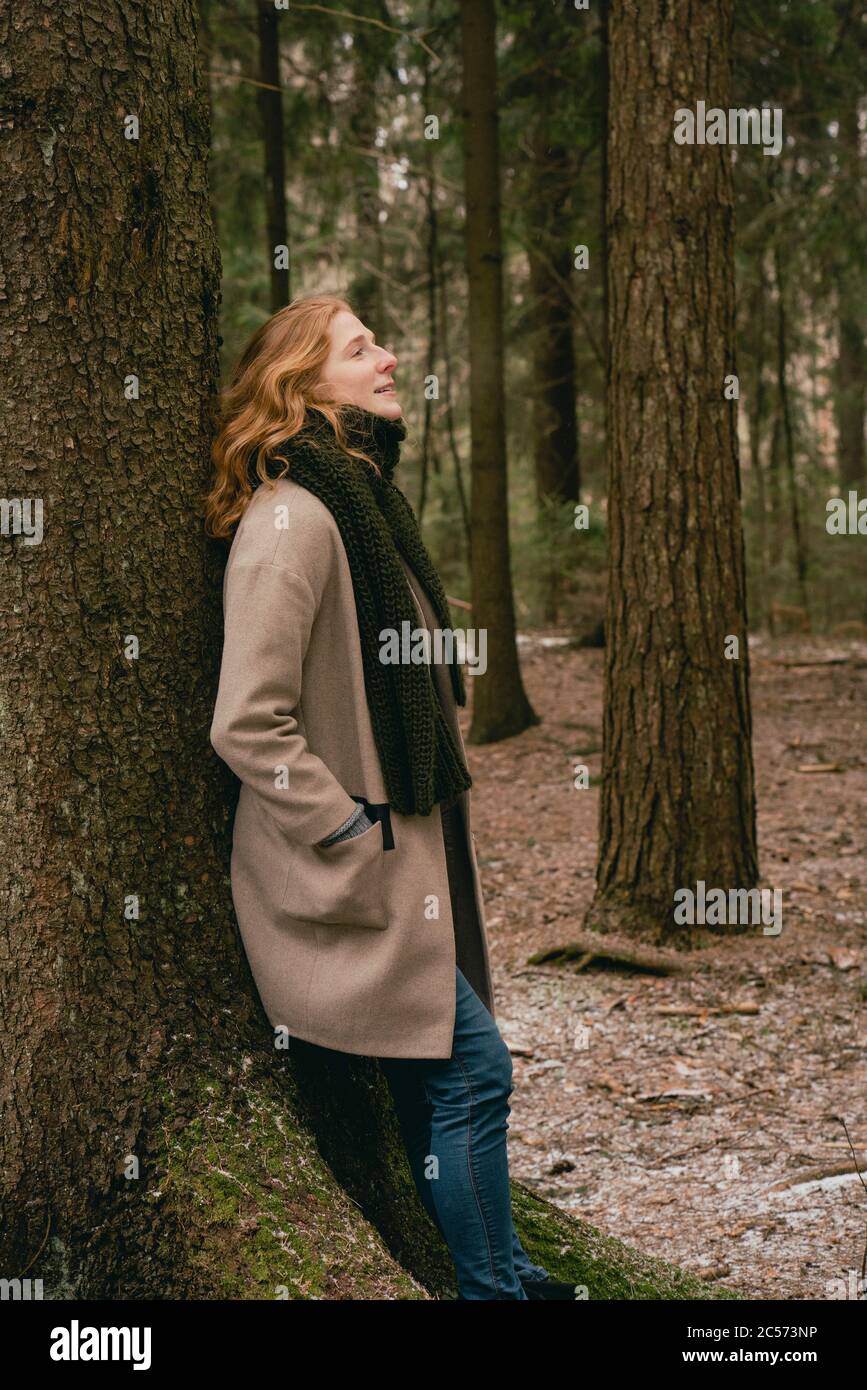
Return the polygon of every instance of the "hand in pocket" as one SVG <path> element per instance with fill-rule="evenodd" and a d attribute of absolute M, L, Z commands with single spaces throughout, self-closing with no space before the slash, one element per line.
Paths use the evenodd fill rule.
<path fill-rule="evenodd" d="M 322 925 L 353 926 L 383 929 L 388 925 L 383 895 L 383 840 L 380 822 L 371 822 L 361 834 L 338 840 L 328 846 L 290 845 L 287 851 L 289 861 L 281 907 L 293 919 Z"/>

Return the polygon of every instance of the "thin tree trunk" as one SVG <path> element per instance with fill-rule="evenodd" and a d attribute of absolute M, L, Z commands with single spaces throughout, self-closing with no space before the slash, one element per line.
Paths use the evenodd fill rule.
<path fill-rule="evenodd" d="M 773 531 L 773 549 L 778 556 L 784 541 L 785 530 L 783 524 L 782 483 L 783 428 L 781 403 L 778 392 L 774 405 L 769 454 L 769 482 L 770 520 Z"/>
<path fill-rule="evenodd" d="M 734 373 L 733 209 L 730 155 L 726 147 L 677 145 L 672 138 L 673 111 L 701 99 L 726 109 L 730 104 L 732 0 L 672 0 L 638 5 L 632 0 L 612 0 L 609 12 L 610 95 L 608 188 L 610 381 L 609 408 L 609 556 L 603 768 L 596 895 L 589 914 L 590 926 L 647 929 L 654 938 L 673 928 L 674 893 L 699 881 L 726 889 L 754 885 L 757 868 L 744 561 L 735 405 L 724 397 L 724 378 Z M 725 656 L 729 637 L 739 641 L 735 660 Z"/>
<path fill-rule="evenodd" d="M 838 318 L 838 353 L 836 365 L 835 397 L 838 438 L 838 474 L 842 489 L 857 488 L 865 481 L 865 412 L 867 408 L 867 352 L 865 348 L 864 265 L 852 266 L 847 257 L 849 249 L 844 242 L 837 272 Z M 858 103 L 850 102 L 844 108 L 840 122 L 839 141 L 843 158 L 843 175 L 853 188 L 861 186 L 864 176 L 864 161 L 860 152 Z M 856 23 L 854 39 L 862 60 L 867 54 L 867 43 L 862 32 L 865 25 Z"/>
<path fill-rule="evenodd" d="M 551 530 L 563 522 L 560 503 L 579 500 L 579 474 L 575 366 L 571 304 L 567 290 L 572 269 L 572 253 L 565 214 L 567 195 L 564 176 L 569 154 L 561 147 L 549 147 L 542 117 L 538 118 L 533 136 L 532 229 L 529 241 L 529 270 L 533 331 L 533 428 L 537 521 L 547 542 L 557 539 Z M 558 619 L 562 578 L 555 545 L 545 545 L 544 621 L 552 626 Z"/>
<path fill-rule="evenodd" d="M 784 448 L 783 453 L 789 486 L 790 517 L 795 558 L 796 577 L 801 605 L 809 613 L 806 579 L 807 569 L 807 547 L 801 519 L 796 467 L 794 434 L 787 381 L 788 348 L 787 343 L 786 287 L 780 248 L 774 245 L 774 261 L 777 296 L 777 312 L 776 359 L 777 381 Z"/>
<path fill-rule="evenodd" d="M 428 472 L 432 463 L 435 472 L 439 473 L 439 463 L 433 436 L 433 400 L 428 393 L 427 384 L 436 372 L 438 328 L 437 321 L 437 286 L 436 282 L 438 255 L 438 220 L 436 200 L 436 181 L 432 140 L 424 139 L 426 228 L 426 264 L 427 344 L 425 374 L 426 383 L 422 439 L 420 496 L 417 510 L 418 518 L 422 521 L 427 495 Z M 429 54 L 424 51 L 423 116 L 429 115 L 431 90 Z M 433 27 L 432 6 L 428 6 L 428 28 Z"/>
<path fill-rule="evenodd" d="M 861 486 L 865 478 L 865 407 L 867 403 L 867 356 L 864 330 L 857 314 L 857 305 L 853 305 L 843 287 L 840 294 L 840 311 L 838 319 L 839 346 L 836 367 L 838 450 L 838 469 L 842 489 Z"/>
<path fill-rule="evenodd" d="M 268 260 L 270 273 L 270 301 L 272 314 L 289 303 L 291 294 L 291 276 L 288 254 L 286 268 L 275 265 L 277 247 L 285 246 L 291 255 L 285 182 L 284 126 L 280 68 L 279 17 L 272 0 L 258 0 L 257 16 L 261 81 L 269 85 L 258 89 L 263 139 Z"/>
<path fill-rule="evenodd" d="M 604 448 L 607 456 L 610 427 L 609 414 L 611 394 L 610 384 L 609 281 L 608 182 L 609 172 L 610 88 L 610 61 L 609 28 L 610 0 L 600 0 L 601 87 L 600 98 L 602 128 L 600 134 L 601 141 L 600 164 L 600 245 L 599 268 L 602 290 L 602 339 L 601 343 L 603 391 L 602 423 Z"/>
<path fill-rule="evenodd" d="M 472 489 L 471 498 L 473 626 L 487 631 L 488 671 L 475 679 L 470 741 L 481 743 L 508 737 L 539 721 L 525 693 L 519 666 L 510 564 L 503 347 L 502 274 L 496 51 L 496 24 L 494 0 L 476 0 L 461 7 L 462 65 L 462 101 L 466 219 L 466 247 L 469 293 L 470 405 L 472 444 Z"/>
<path fill-rule="evenodd" d="M 357 267 L 352 281 L 349 298 L 354 312 L 383 343 L 391 329 L 386 323 L 383 286 L 384 270 L 384 249 L 379 215 L 381 207 L 379 160 L 376 153 L 378 90 L 388 58 L 388 44 L 374 26 L 360 22 L 353 27 L 353 87 L 349 117 L 353 145 L 366 152 L 353 155 L 352 184 L 355 209 Z M 383 5 L 376 0 L 360 0 L 353 9 L 363 15 L 382 17 Z"/>
<path fill-rule="evenodd" d="M 572 249 L 566 231 L 565 205 L 567 200 L 564 171 L 568 164 L 568 152 L 562 147 L 550 147 L 542 119 L 538 120 L 533 141 L 533 235 L 530 239 L 529 264 L 534 330 L 534 455 L 537 498 L 559 501 L 580 500 L 575 369 L 571 304 L 566 291 L 572 272 Z"/>
<path fill-rule="evenodd" d="M 450 346 L 448 307 L 442 245 L 440 240 L 437 250 L 436 274 L 437 278 L 443 371 L 443 383 L 445 395 L 447 435 L 455 474 L 455 482 L 459 500 L 467 562 L 470 563 L 472 551 L 470 517 L 462 464 L 457 443 L 452 394 L 452 361 Z"/>
<path fill-rule="evenodd" d="M 766 296 L 767 288 L 763 262 L 760 256 L 757 280 L 750 309 L 749 321 L 755 335 L 755 351 L 753 361 L 753 376 L 754 388 L 748 412 L 750 459 L 754 481 L 758 514 L 757 561 L 758 599 L 752 619 L 756 625 L 766 623 L 770 598 L 768 591 L 769 573 L 768 514 L 767 491 L 761 449 L 766 397 L 764 366 L 766 338 Z"/>

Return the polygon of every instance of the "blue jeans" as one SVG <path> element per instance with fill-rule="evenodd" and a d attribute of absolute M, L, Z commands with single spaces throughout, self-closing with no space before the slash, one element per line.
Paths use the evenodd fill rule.
<path fill-rule="evenodd" d="M 463 1299 L 527 1300 L 521 1280 L 545 1280 L 548 1272 L 528 1259 L 512 1222 L 507 1150 L 508 1099 L 513 1088 L 511 1056 L 494 1019 L 458 968 L 456 972 L 456 1012 L 452 1056 L 448 1059 L 379 1058 L 379 1064 L 389 1084 L 415 1184 L 423 1204 L 448 1245 L 455 1266 L 459 1292 Z"/>

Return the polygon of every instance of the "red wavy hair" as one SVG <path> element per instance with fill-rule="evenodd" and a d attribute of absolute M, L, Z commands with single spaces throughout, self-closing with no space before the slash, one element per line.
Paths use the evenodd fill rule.
<path fill-rule="evenodd" d="M 300 296 L 265 321 L 252 336 L 220 398 L 218 430 L 210 451 L 215 477 L 203 500 L 206 533 L 214 538 L 229 539 L 254 492 L 247 474 L 252 451 L 258 449 L 256 472 L 263 483 L 270 481 L 265 465 L 274 457 L 287 465 L 277 476 L 285 476 L 291 465 L 276 449 L 301 429 L 309 405 L 329 419 L 340 448 L 378 468 L 377 463 L 362 452 L 349 447 L 341 422 L 341 406 L 327 399 L 327 391 L 320 383 L 320 372 L 330 352 L 330 325 L 340 310 L 352 311 L 349 303 L 334 294 Z"/>

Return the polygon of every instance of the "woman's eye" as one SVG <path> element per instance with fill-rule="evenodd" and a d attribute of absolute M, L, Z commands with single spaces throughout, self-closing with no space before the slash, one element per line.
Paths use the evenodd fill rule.
<path fill-rule="evenodd" d="M 362 353 L 364 349 L 360 347 L 353 353 L 353 357 Z"/>

